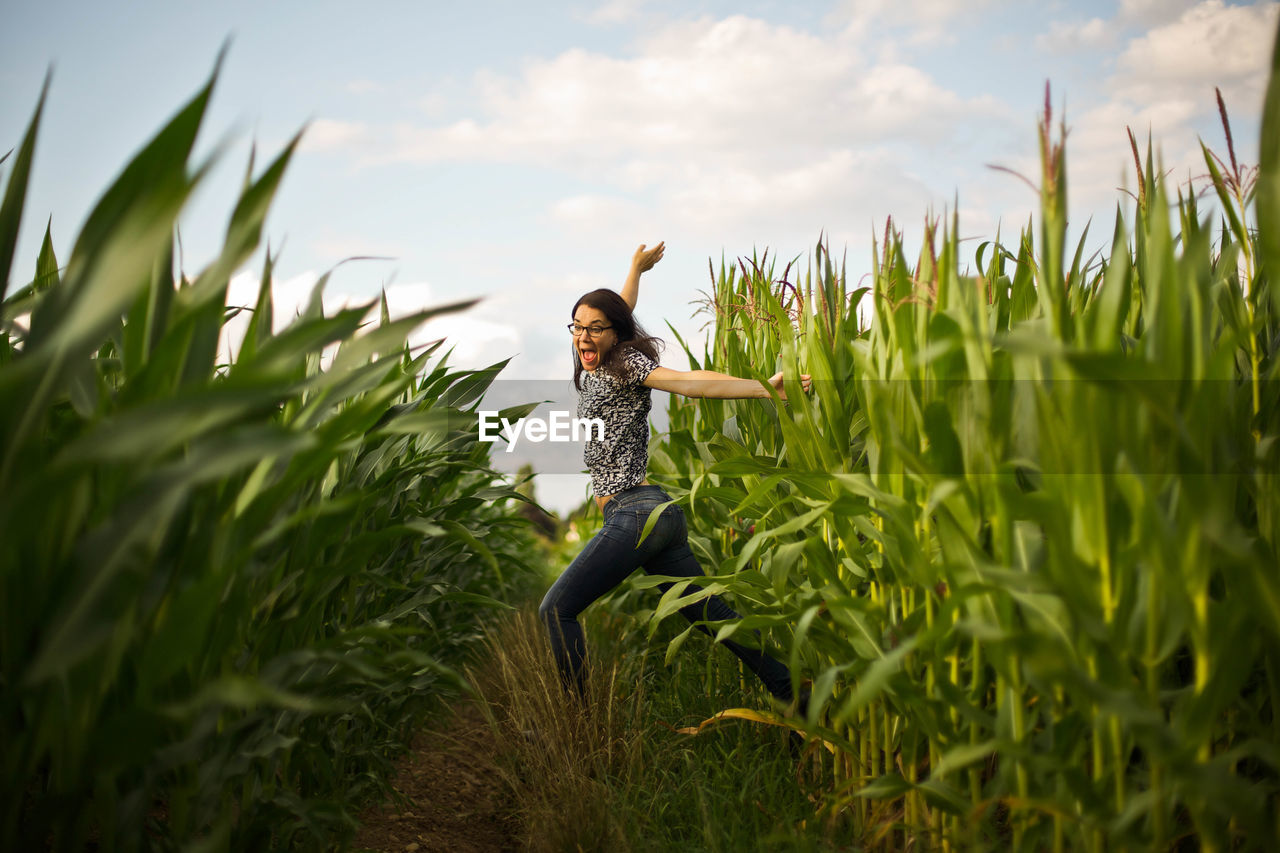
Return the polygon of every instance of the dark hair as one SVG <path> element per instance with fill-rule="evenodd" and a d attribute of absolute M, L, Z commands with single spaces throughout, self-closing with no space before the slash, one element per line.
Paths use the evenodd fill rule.
<path fill-rule="evenodd" d="M 617 338 L 617 343 L 609 352 L 598 368 L 616 374 L 612 367 L 618 363 L 623 347 L 631 347 L 657 363 L 663 347 L 661 340 L 648 334 L 636 320 L 628 304 L 613 290 L 602 288 L 585 294 L 576 301 L 570 314 L 573 319 L 578 308 L 584 304 L 603 313 Z M 576 345 L 573 349 L 575 389 L 581 390 L 580 380 L 583 368 Z"/>

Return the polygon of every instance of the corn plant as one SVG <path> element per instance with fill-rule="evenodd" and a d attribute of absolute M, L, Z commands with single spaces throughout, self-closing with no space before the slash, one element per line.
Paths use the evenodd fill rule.
<path fill-rule="evenodd" d="M 0 281 L 4 297 L 0 351 L 0 754 L 0 846 L 8 850 L 333 848 L 352 828 L 355 809 L 372 794 L 385 792 L 390 760 L 422 717 L 463 684 L 448 663 L 480 636 L 487 613 L 518 592 L 530 573 L 525 529 L 508 503 L 515 495 L 488 465 L 488 446 L 475 440 L 472 408 L 502 365 L 481 371 L 450 371 L 435 344 L 414 354 L 406 335 L 428 317 L 469 305 L 459 302 L 392 321 L 378 300 L 324 316 L 322 278 L 305 310 L 276 332 L 271 293 L 274 256 L 266 252 L 256 305 L 226 306 L 227 282 L 259 246 L 264 219 L 298 139 L 255 176 L 252 158 L 218 258 L 192 279 L 173 270 L 176 217 L 213 164 L 189 159 L 214 83 L 214 76 L 130 162 L 91 212 L 64 265 L 56 259 L 49 231 L 29 283 L 10 289 L 13 255 L 45 94 L 12 161 L 0 216 Z M 248 311 L 247 332 L 234 359 L 217 360 L 224 323 Z"/>
<path fill-rule="evenodd" d="M 1041 216 L 1008 246 L 998 237 L 962 261 L 956 218 L 926 221 L 922 250 L 912 259 L 891 224 L 875 239 L 869 286 L 850 290 L 845 267 L 820 242 L 803 278 L 793 262 L 780 273 L 767 256 L 714 267 L 707 301 L 714 327 L 697 365 L 736 375 L 762 375 L 774 366 L 815 379 L 808 397 L 789 379 L 786 404 L 671 399 L 670 432 L 653 443 L 654 476 L 692 509 L 694 549 L 712 571 L 707 587 L 736 596 L 751 615 L 720 634 L 760 628 L 812 685 L 807 719 L 739 708 L 720 715 L 798 726 L 832 781 L 821 810 L 825 819 L 853 821 L 876 848 L 1162 849 L 1190 838 L 1206 850 L 1265 847 L 1280 835 L 1280 487 L 1279 293 L 1270 272 L 1280 266 L 1280 76 L 1272 66 L 1255 189 L 1246 170 L 1203 149 L 1218 225 L 1192 189 L 1171 197 L 1151 150 L 1137 162 L 1139 190 L 1132 215 L 1118 208 L 1109 250 L 1087 257 L 1088 228 L 1072 247 L 1067 241 L 1065 129 L 1054 127 L 1048 96 L 1039 129 Z M 662 601 L 656 619 L 705 592 L 685 584 Z"/>

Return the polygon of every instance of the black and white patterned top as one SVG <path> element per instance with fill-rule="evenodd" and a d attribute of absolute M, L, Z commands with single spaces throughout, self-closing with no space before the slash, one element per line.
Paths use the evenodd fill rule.
<path fill-rule="evenodd" d="M 647 467 L 648 417 L 651 407 L 651 390 L 642 383 L 659 364 L 630 346 L 622 344 L 612 366 L 582 373 L 577 418 L 600 418 L 604 424 L 604 439 L 595 440 L 596 433 L 589 429 L 583 459 L 592 478 L 593 493 L 598 496 L 612 495 L 639 484 L 645 479 Z"/>

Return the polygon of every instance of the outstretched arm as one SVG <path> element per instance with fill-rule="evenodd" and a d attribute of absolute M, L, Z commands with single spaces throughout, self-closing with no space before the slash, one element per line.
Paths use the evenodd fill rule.
<path fill-rule="evenodd" d="M 738 378 L 708 370 L 681 371 L 659 366 L 652 371 L 643 383 L 648 387 L 696 398 L 740 399 L 769 397 L 769 393 L 758 380 Z M 784 373 L 778 373 L 768 380 L 783 400 L 787 398 L 783 389 Z M 810 387 L 810 375 L 801 375 L 802 389 L 807 392 Z"/>
<path fill-rule="evenodd" d="M 646 249 L 645 244 L 641 244 L 634 254 L 630 269 L 620 294 L 631 310 L 635 310 L 638 299 L 639 282 L 641 274 L 649 270 L 661 260 L 665 247 L 664 240 L 651 249 Z"/>

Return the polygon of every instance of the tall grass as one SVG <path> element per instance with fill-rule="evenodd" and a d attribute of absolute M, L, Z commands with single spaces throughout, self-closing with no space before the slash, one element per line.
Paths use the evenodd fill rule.
<path fill-rule="evenodd" d="M 256 175 L 251 161 L 218 258 L 193 278 L 174 273 L 176 218 L 213 163 L 189 161 L 217 73 L 128 164 L 88 217 L 64 265 L 47 231 L 32 280 L 13 287 L 13 256 L 45 95 L 11 164 L 0 216 L 0 282 L 4 296 L 0 356 L 0 844 L 5 850 L 332 849 L 349 831 L 360 800 L 386 787 L 381 778 L 417 720 L 462 683 L 450 664 L 476 638 L 501 599 L 518 596 L 530 572 L 526 535 L 508 500 L 515 497 L 488 465 L 487 450 L 454 414 L 473 406 L 499 369 L 451 371 L 434 345 L 415 355 L 406 344 L 407 333 L 434 314 L 466 308 L 460 302 L 391 321 L 383 299 L 380 321 L 367 322 L 378 301 L 324 316 L 321 279 L 307 309 L 276 333 L 271 294 L 274 257 L 266 253 L 256 305 L 226 307 L 228 280 L 257 250 L 265 217 L 298 139 Z M 234 360 L 218 363 L 218 343 L 228 318 L 248 311 L 248 330 Z M 321 352 L 336 345 L 331 362 L 321 369 Z"/>
<path fill-rule="evenodd" d="M 1054 126 L 1048 101 L 1039 127 L 1041 216 L 1011 243 L 984 242 L 966 264 L 955 218 L 927 221 L 923 245 L 913 256 L 890 224 L 876 242 L 869 286 L 850 289 L 844 265 L 819 244 L 804 276 L 760 258 L 712 270 L 713 335 L 695 364 L 735 375 L 760 375 L 775 365 L 815 377 L 812 396 L 789 383 L 787 405 L 672 398 L 669 433 L 654 445 L 652 474 L 692 509 L 694 551 L 752 615 L 721 633 L 759 627 L 790 651 L 794 671 L 814 680 L 805 731 L 834 779 L 819 812 L 849 823 L 875 848 L 1160 849 L 1188 841 L 1208 850 L 1266 847 L 1280 835 L 1280 487 L 1280 385 L 1277 381 L 1280 297 L 1270 272 L 1280 266 L 1280 75 L 1273 66 L 1264 113 L 1256 191 L 1241 164 L 1204 153 L 1217 213 L 1207 217 L 1195 191 L 1168 188 L 1152 152 L 1139 162 L 1137 205 L 1130 215 L 1118 207 L 1109 250 L 1089 258 L 1087 228 L 1073 248 L 1067 241 L 1065 129 Z"/>
<path fill-rule="evenodd" d="M 639 715 L 645 704 L 642 690 L 630 695 L 618 682 L 620 664 L 593 666 L 586 698 L 568 697 L 551 660 L 543 627 L 532 613 L 523 611 L 491 632 L 483 648 L 484 653 L 471 677 L 494 732 L 493 753 L 515 803 L 522 833 L 522 847 L 532 851 L 555 851 L 579 848 L 621 850 L 629 849 L 618 785 L 635 771 L 640 757 Z"/>
<path fill-rule="evenodd" d="M 529 609 L 493 628 L 469 675 L 490 721 L 491 740 L 473 761 L 501 772 L 520 828 L 519 847 L 528 850 L 659 851 L 685 849 L 716 851 L 816 849 L 850 841 L 850 833 L 812 819 L 810 796 L 830 780 L 809 770 L 798 775 L 790 743 L 780 732 L 745 726 L 723 726 L 691 739 L 685 731 L 728 702 L 766 693 L 741 677 L 736 657 L 700 636 L 691 639 L 672 666 L 664 664 L 664 649 L 678 631 L 663 625 L 652 639 L 640 603 L 624 593 L 586 614 L 584 621 L 591 651 L 587 701 L 580 702 L 566 695 L 549 653 L 544 627 Z"/>

